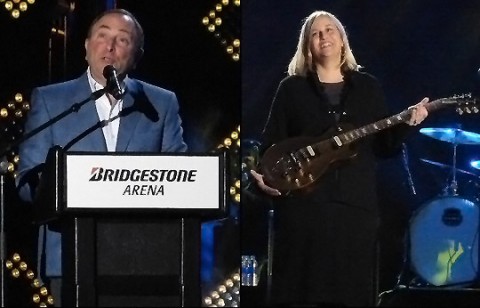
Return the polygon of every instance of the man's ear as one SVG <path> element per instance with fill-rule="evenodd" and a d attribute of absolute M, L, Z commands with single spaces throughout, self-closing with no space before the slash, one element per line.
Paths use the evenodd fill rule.
<path fill-rule="evenodd" d="M 143 48 L 139 48 L 137 51 L 137 52 L 135 56 L 135 63 L 138 63 L 142 57 L 144 53 L 144 49 Z"/>
<path fill-rule="evenodd" d="M 87 50 L 88 50 L 87 46 L 88 47 L 89 40 L 87 39 L 89 38 L 85 39 L 84 46 L 85 48 L 85 53 Z M 85 54 L 85 60 L 87 56 L 86 53 Z"/>

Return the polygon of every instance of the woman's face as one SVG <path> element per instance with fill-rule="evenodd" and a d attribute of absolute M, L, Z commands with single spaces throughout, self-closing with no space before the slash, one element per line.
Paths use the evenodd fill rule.
<path fill-rule="evenodd" d="M 342 49 L 344 45 L 340 32 L 331 19 L 327 16 L 318 16 L 312 25 L 310 32 L 310 51 L 312 55 L 312 59 L 314 63 L 325 63 L 325 61 L 335 61 L 340 64 Z"/>

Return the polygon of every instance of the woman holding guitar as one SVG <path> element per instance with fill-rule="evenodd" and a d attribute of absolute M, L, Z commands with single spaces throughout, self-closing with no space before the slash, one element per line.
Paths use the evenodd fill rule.
<path fill-rule="evenodd" d="M 371 75 L 361 71 L 350 48 L 344 26 L 333 14 L 323 11 L 315 11 L 306 18 L 301 28 L 297 49 L 288 67 L 288 76 L 280 82 L 262 135 L 264 148 L 292 138 L 305 137 L 302 151 L 293 151 L 301 145 L 292 142 L 292 152 L 288 156 L 274 162 L 272 170 L 263 170 L 261 159 L 259 172 L 251 172 L 261 190 L 274 198 L 276 212 L 271 304 L 285 306 L 330 304 L 352 306 L 373 306 L 376 233 L 379 226 L 376 191 L 375 164 L 377 158 L 393 155 L 401 150 L 401 145 L 411 126 L 419 125 L 427 116 L 428 97 L 408 109 L 407 118 L 399 125 L 364 138 L 355 143 L 355 147 L 343 147 L 342 140 L 336 139 L 325 148 L 316 148 L 308 145 L 308 140 L 314 143 L 345 130 L 346 124 L 358 127 L 383 119 L 388 113 L 380 83 Z M 308 185 L 301 184 L 300 176 L 312 179 L 320 174 L 304 174 L 303 165 L 296 160 L 300 156 L 308 157 L 307 164 L 321 162 L 323 167 L 311 169 L 321 174 L 320 179 Z M 267 173 L 277 172 L 300 189 L 289 190 L 268 181 Z"/>

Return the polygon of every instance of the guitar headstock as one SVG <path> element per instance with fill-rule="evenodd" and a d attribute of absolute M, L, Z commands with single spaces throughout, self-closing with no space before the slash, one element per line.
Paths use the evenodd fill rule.
<path fill-rule="evenodd" d="M 467 94 L 455 95 L 450 98 L 448 98 L 454 102 L 451 102 L 457 105 L 455 110 L 459 115 L 468 114 L 478 113 L 479 109 L 477 105 L 477 99 L 472 97 L 471 93 L 465 93 Z"/>

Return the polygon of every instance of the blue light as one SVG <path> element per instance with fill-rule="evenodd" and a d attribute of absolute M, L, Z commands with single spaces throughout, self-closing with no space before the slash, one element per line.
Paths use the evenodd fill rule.
<path fill-rule="evenodd" d="M 478 169 L 480 169 L 480 160 L 474 160 L 476 161 L 471 161 L 470 164 L 473 168 Z"/>

